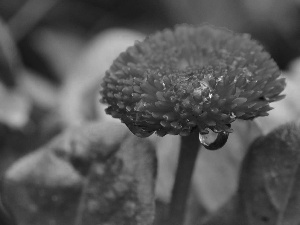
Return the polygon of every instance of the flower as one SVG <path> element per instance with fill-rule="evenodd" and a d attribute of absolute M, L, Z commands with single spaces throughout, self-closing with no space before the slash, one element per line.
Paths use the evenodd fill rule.
<path fill-rule="evenodd" d="M 198 27 L 187 25 L 179 25 L 173 31 L 168 29 L 148 37 L 142 42 L 137 42 L 119 55 L 105 75 L 102 85 L 102 102 L 109 104 L 106 112 L 116 118 L 120 118 L 134 134 L 140 137 L 146 137 L 155 132 L 160 136 L 171 134 L 185 136 L 189 135 L 195 128 L 199 129 L 200 134 L 207 134 L 209 129 L 217 133 L 223 132 L 228 133 L 233 132 L 229 125 L 236 119 L 250 120 L 260 116 L 268 115 L 267 111 L 271 110 L 269 103 L 279 100 L 284 97 L 281 93 L 285 86 L 285 80 L 280 77 L 281 73 L 275 62 L 259 43 L 253 40 L 246 34 L 236 34 L 227 30 L 206 25 Z"/>

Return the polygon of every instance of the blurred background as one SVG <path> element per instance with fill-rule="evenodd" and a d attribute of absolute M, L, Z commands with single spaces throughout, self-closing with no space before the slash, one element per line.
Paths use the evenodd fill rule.
<path fill-rule="evenodd" d="M 112 61 L 119 53 L 136 40 L 141 40 L 148 34 L 179 23 L 198 24 L 208 23 L 214 25 L 224 27 L 237 32 L 248 33 L 264 45 L 283 71 L 288 71 L 300 55 L 300 0 L 139 0 L 0 0 L 0 176 L 18 158 L 48 142 L 51 138 L 67 127 L 79 124 L 85 121 L 102 119 L 104 115 L 98 103 L 99 98 L 98 94 L 101 78 L 110 65 Z"/>
<path fill-rule="evenodd" d="M 287 70 L 291 63 L 300 55 L 300 0 L 221 0 L 126 0 L 33 0 L 0 0 L 0 7 L 0 139 L 1 154 L 5 152 L 21 155 L 30 149 L 34 149 L 46 141 L 63 127 L 66 122 L 60 117 L 67 117 L 59 105 L 65 106 L 72 103 L 57 101 L 72 101 L 72 91 L 75 99 L 77 90 L 84 88 L 79 84 L 88 80 L 89 67 L 86 62 L 79 66 L 79 61 L 90 61 L 99 66 L 98 76 L 101 77 L 117 53 L 104 53 L 122 51 L 128 45 L 132 44 L 135 39 L 140 39 L 153 32 L 179 23 L 198 24 L 207 23 L 228 28 L 235 31 L 249 33 L 256 39 L 260 41 L 271 54 L 282 70 Z M 78 108 L 69 108 L 67 113 L 74 114 L 90 114 L 84 116 L 90 118 L 96 116 L 94 112 L 76 112 Z M 123 29 L 127 36 L 122 39 L 123 32 L 117 32 L 98 37 L 110 29 Z M 11 161 L 2 156 L 0 166 L 6 167 Z M 102 39 L 110 40 L 109 35 L 115 40 L 104 44 Z M 93 47 L 87 51 L 86 56 L 81 56 L 89 45 Z M 66 84 L 75 82 L 76 78 L 79 86 Z M 105 54 L 110 55 L 104 63 Z M 80 66 L 81 71 L 73 71 Z M 69 123 L 76 123 L 76 118 Z M 91 107 L 85 111 L 94 110 Z M 129 32 L 136 32 L 131 35 Z"/>

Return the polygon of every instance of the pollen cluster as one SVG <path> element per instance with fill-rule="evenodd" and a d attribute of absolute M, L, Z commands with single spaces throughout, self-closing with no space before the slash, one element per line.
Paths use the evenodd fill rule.
<path fill-rule="evenodd" d="M 137 42 L 119 55 L 105 75 L 102 85 L 102 102 L 108 104 L 106 112 L 116 118 L 120 118 L 134 134 L 140 137 L 146 137 L 155 132 L 160 136 L 171 134 L 185 136 L 189 135 L 193 129 L 198 128 L 201 134 L 207 134 L 209 129 L 217 133 L 221 132 L 232 133 L 230 125 L 234 120 L 239 119 L 249 120 L 261 116 L 266 116 L 271 108 L 268 103 L 282 99 L 280 94 L 285 86 L 285 80 L 280 77 L 281 73 L 274 61 L 261 45 L 246 35 L 235 34 L 227 30 L 208 26 L 197 27 L 185 25 L 179 25 L 173 31 L 168 29 L 148 37 L 142 42 Z"/>

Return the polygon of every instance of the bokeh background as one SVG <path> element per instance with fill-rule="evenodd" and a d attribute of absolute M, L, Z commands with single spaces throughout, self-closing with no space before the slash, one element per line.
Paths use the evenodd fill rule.
<path fill-rule="evenodd" d="M 297 100 L 300 96 L 298 89 L 300 82 L 299 62 L 300 50 L 300 0 L 132 0 L 0 0 L 0 177 L 18 159 L 32 151 L 41 147 L 66 128 L 79 125 L 87 121 L 111 120 L 103 112 L 103 107 L 99 103 L 99 90 L 101 79 L 115 57 L 133 43 L 156 31 L 183 23 L 200 25 L 206 23 L 227 28 L 236 32 L 249 33 L 255 39 L 262 43 L 278 64 L 289 81 L 287 92 L 290 96 L 269 119 L 261 122 L 266 133 L 280 123 L 299 118 L 300 106 Z M 217 197 L 220 201 L 199 196 L 205 207 L 192 203 L 198 211 L 213 210 L 225 201 L 224 192 L 231 192 L 236 186 L 229 185 L 228 189 L 214 193 L 222 193 Z M 170 182 L 162 183 L 156 190 L 162 201 L 162 212 L 164 200 L 169 198 Z M 169 163 L 173 169 L 176 159 Z M 162 153 L 161 158 L 168 158 L 166 153 Z M 236 170 L 227 173 L 237 174 Z M 245 134 L 249 127 L 243 128 Z M 169 177 L 167 171 L 163 176 Z"/>

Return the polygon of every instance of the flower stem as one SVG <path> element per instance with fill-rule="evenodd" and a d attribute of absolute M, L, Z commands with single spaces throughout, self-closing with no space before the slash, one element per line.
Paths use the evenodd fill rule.
<path fill-rule="evenodd" d="M 193 171 L 200 145 L 199 136 L 199 132 L 196 128 L 189 136 L 181 137 L 181 141 L 180 152 L 176 174 L 175 181 L 173 188 L 172 195 L 169 212 L 169 217 L 167 223 L 169 225 L 183 225 L 187 200 Z"/>

